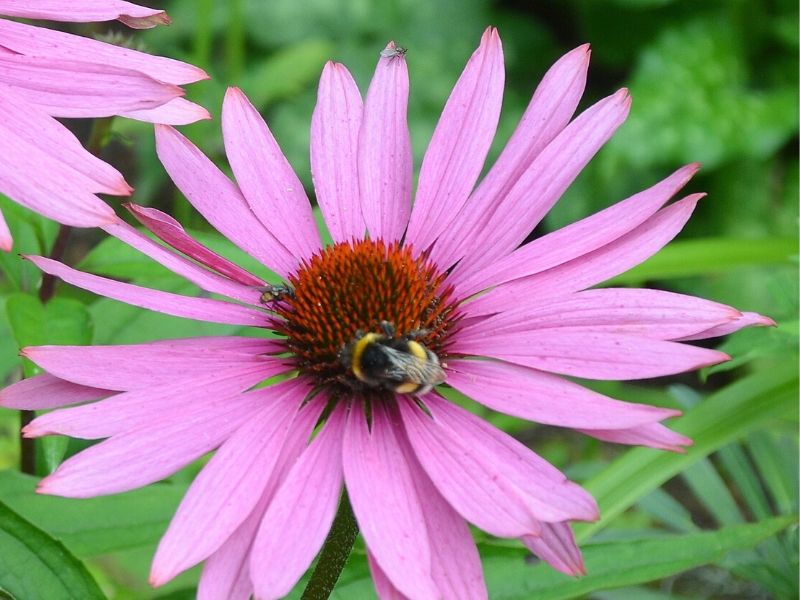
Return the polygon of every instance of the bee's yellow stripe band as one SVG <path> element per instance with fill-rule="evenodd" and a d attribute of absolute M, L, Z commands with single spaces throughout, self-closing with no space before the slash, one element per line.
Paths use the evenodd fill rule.
<path fill-rule="evenodd" d="M 355 376 L 362 381 L 366 381 L 363 371 L 361 367 L 361 362 L 364 352 L 369 344 L 375 342 L 380 336 L 375 333 L 367 333 L 360 339 L 355 344 L 352 352 L 351 367 Z"/>

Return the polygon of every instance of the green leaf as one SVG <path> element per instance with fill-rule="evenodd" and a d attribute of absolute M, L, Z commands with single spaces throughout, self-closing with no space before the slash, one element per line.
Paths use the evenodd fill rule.
<path fill-rule="evenodd" d="M 505 556 L 489 557 L 483 561 L 490 597 L 494 600 L 520 600 L 534 598 L 538 600 L 556 600 L 581 597 L 594 591 L 639 584 L 664 578 L 689 569 L 718 561 L 732 550 L 750 548 L 785 528 L 796 520 L 792 515 L 752 524 L 730 526 L 716 531 L 673 536 L 664 536 L 584 545 L 583 550 L 588 575 L 578 579 L 572 578 L 557 572 L 546 564 L 528 565 L 522 555 L 517 561 Z"/>
<path fill-rule="evenodd" d="M 3 213 L 14 239 L 14 245 L 13 252 L 8 253 L 0 252 L 0 271 L 7 279 L 7 285 L 0 276 L 0 285 L 14 291 L 32 291 L 37 289 L 41 276 L 41 271 L 28 261 L 21 258 L 20 254 L 28 254 L 41 255 L 48 252 L 58 230 L 58 225 L 35 212 L 27 209 L 13 202 L 0 193 L 0 209 Z"/>
<path fill-rule="evenodd" d="M 717 238 L 708 238 L 673 242 L 651 258 L 630 270 L 608 281 L 607 285 L 624 284 L 639 285 L 646 281 L 676 278 L 715 273 L 722 273 L 747 266 L 781 264 L 791 264 L 792 258 L 797 255 L 797 240 L 788 238 L 742 239 Z"/>
<path fill-rule="evenodd" d="M 57 541 L 10 509 L 7 505 L 0 503 L 0 588 L 13 598 L 25 599 L 44 598 L 48 600 L 70 600 L 78 598 L 85 600 L 105 599 L 105 597 L 86 569 L 61 542 Z"/>
<path fill-rule="evenodd" d="M 744 29 L 733 15 L 736 11 L 720 11 L 710 16 L 706 15 L 663 29 L 639 56 L 635 72 L 630 83 L 630 90 L 637 107 L 609 145 L 611 151 L 635 168 L 700 161 L 707 168 L 713 168 L 734 157 L 767 158 L 793 135 L 797 126 L 797 86 L 789 81 L 754 89 L 751 80 L 761 73 L 749 74 L 746 53 L 748 45 L 742 43 L 739 36 L 749 33 L 752 29 Z M 755 69 L 763 68 L 755 60 Z"/>
<path fill-rule="evenodd" d="M 797 352 L 798 344 L 798 320 L 787 322 L 780 322 L 777 327 L 760 328 L 750 328 L 739 331 L 729 336 L 717 349 L 730 355 L 733 359 L 701 370 L 701 376 L 705 378 L 712 374 L 732 370 L 757 359 L 768 357 L 784 357 Z"/>
<path fill-rule="evenodd" d="M 165 530 L 188 486 L 170 483 L 156 484 L 139 490 L 116 495 L 85 499 L 72 499 L 36 494 L 35 489 L 37 479 L 11 470 L 0 471 L 0 496 L 13 509 L 39 527 L 65 542 L 79 557 L 88 557 L 149 544 L 155 544 Z"/>
<path fill-rule="evenodd" d="M 798 478 L 798 463 L 797 440 L 796 436 L 792 434 L 786 435 L 784 439 L 777 439 L 772 432 L 757 432 L 749 437 L 748 443 L 749 449 L 759 473 L 765 482 L 777 509 L 781 513 L 787 513 L 795 509 L 797 502 Z M 769 504 L 764 500 L 764 505 Z"/>
<path fill-rule="evenodd" d="M 60 298 L 54 298 L 45 305 L 34 295 L 18 293 L 10 296 L 6 304 L 6 309 L 14 336 L 20 348 L 27 346 L 47 344 L 64 345 L 84 345 L 90 343 L 92 338 L 92 323 L 89 313 L 83 304 L 75 300 Z"/>
<path fill-rule="evenodd" d="M 701 459 L 683 471 L 682 476 L 694 494 L 719 525 L 726 525 L 746 522 L 734 498 L 720 475 L 710 460 L 706 459 Z"/>
<path fill-rule="evenodd" d="M 36 446 L 38 454 L 36 462 L 37 466 L 42 465 L 41 473 L 50 474 L 60 465 L 66 454 L 69 443 L 69 438 L 65 436 L 51 435 L 38 440 Z"/>
<path fill-rule="evenodd" d="M 62 298 L 53 298 L 45 305 L 34 295 L 22 293 L 15 293 L 8 298 L 6 304 L 6 312 L 11 329 L 19 349 L 29 346 L 49 344 L 58 345 L 85 345 L 91 342 L 93 330 L 91 318 L 87 309 L 82 303 L 75 300 Z M 32 376 L 40 370 L 29 361 L 25 360 L 23 365 L 25 376 Z"/>
<path fill-rule="evenodd" d="M 742 437 L 761 426 L 768 420 L 785 415 L 796 408 L 798 377 L 796 366 L 791 360 L 770 369 L 748 376 L 716 392 L 681 418 L 672 422 L 669 426 L 693 439 L 695 444 L 684 454 L 663 452 L 646 448 L 631 449 L 584 485 L 598 501 L 602 517 L 598 522 L 575 526 L 577 539 L 584 540 L 609 524 L 620 514 L 645 495 L 679 473 L 728 443 Z"/>
<path fill-rule="evenodd" d="M 0 382 L 7 381 L 8 377 L 18 364 L 18 347 L 12 333 L 6 310 L 6 306 L 7 297 L 0 295 Z"/>
<path fill-rule="evenodd" d="M 240 79 L 243 88 L 247 90 L 251 101 L 256 107 L 263 108 L 273 102 L 296 95 L 315 83 L 324 64 L 334 53 L 335 49 L 331 43 L 322 39 L 310 39 L 288 46 L 265 59 L 248 71 L 246 75 Z"/>
<path fill-rule="evenodd" d="M 660 488 L 656 488 L 640 500 L 637 504 L 638 507 L 660 522 L 679 532 L 686 532 L 695 531 L 699 528 L 694 524 L 690 511 L 668 493 Z"/>

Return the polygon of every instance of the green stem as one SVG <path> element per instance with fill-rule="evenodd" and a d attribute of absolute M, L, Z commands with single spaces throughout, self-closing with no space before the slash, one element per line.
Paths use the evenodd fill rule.
<path fill-rule="evenodd" d="M 113 119 L 113 117 L 94 119 L 86 146 L 88 151 L 96 156 L 100 154 L 107 141 Z M 36 471 L 36 448 L 35 439 L 20 437 L 20 470 L 24 473 L 34 475 Z M 62 223 L 48 257 L 55 260 L 61 260 L 65 253 L 72 228 Z M 54 295 L 56 278 L 52 275 L 45 273 L 42 277 L 39 293 L 39 298 L 42 303 L 48 302 Z M 22 410 L 20 417 L 21 429 L 29 424 L 36 416 L 35 411 Z"/>
<path fill-rule="evenodd" d="M 244 10 L 242 0 L 230 0 L 226 5 L 228 10 L 229 20 L 227 27 L 225 44 L 226 46 L 226 62 L 227 76 L 229 81 L 237 81 L 240 77 L 244 69 L 246 55 L 245 44 Z"/>
<path fill-rule="evenodd" d="M 197 6 L 195 11 L 194 44 L 192 63 L 206 69 L 210 63 L 214 35 L 213 26 L 214 0 L 197 0 Z"/>
<path fill-rule="evenodd" d="M 321 551 L 320 556 L 313 573 L 302 595 L 300 600 L 326 600 L 330 595 L 342 571 L 348 560 L 358 533 L 358 529 L 346 491 L 342 496 L 338 511 L 330 531 Z"/>

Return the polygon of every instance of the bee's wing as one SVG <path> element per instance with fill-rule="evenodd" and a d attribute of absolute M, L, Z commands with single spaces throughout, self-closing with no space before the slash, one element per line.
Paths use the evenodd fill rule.
<path fill-rule="evenodd" d="M 445 381 L 445 374 L 439 365 L 434 362 L 422 359 L 408 353 L 385 347 L 385 351 L 390 360 L 390 364 L 385 371 L 385 375 L 390 380 L 421 385 L 437 385 Z"/>

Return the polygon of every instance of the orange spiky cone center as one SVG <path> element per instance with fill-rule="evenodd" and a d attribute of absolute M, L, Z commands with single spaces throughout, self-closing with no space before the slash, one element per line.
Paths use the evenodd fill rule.
<path fill-rule="evenodd" d="M 273 310 L 285 320 L 274 325 L 275 329 L 286 336 L 286 345 L 300 371 L 312 377 L 320 384 L 351 391 L 360 387 L 342 358 L 345 348 L 361 334 L 369 332 L 382 333 L 381 324 L 386 321 L 393 326 L 397 336 L 416 335 L 415 339 L 442 358 L 446 355 L 447 340 L 457 319 L 451 288 L 445 286 L 445 275 L 424 257 L 415 257 L 410 247 L 394 243 L 387 245 L 381 240 L 364 240 L 337 244 L 327 248 L 303 263 L 298 271 L 288 279 L 294 291 L 276 304 Z"/>

